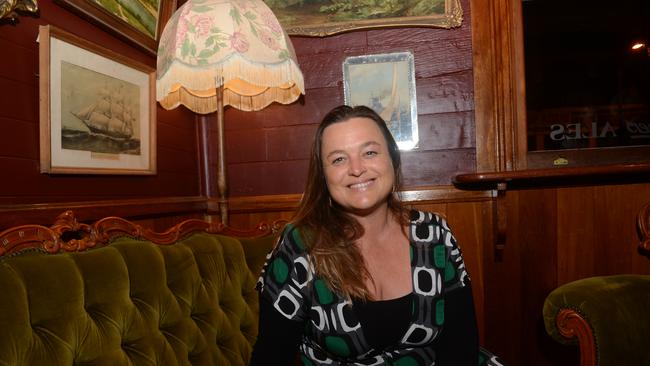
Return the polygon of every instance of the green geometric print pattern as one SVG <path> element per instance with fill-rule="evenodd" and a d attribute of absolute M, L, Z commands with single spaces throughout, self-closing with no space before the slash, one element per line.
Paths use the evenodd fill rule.
<path fill-rule="evenodd" d="M 305 322 L 305 331 L 300 345 L 302 365 L 317 366 L 360 365 L 429 366 L 434 364 L 436 356 L 432 344 L 444 326 L 444 294 L 465 286 L 468 278 L 459 248 L 445 220 L 438 215 L 412 210 L 409 231 L 411 270 L 413 287 L 411 324 L 398 344 L 390 349 L 376 350 L 369 345 L 359 321 L 354 312 L 353 304 L 332 291 L 322 279 L 316 278 L 300 231 L 292 225 L 287 225 L 277 248 L 270 253 L 258 283 L 261 294 L 271 301 L 276 310 L 289 319 Z"/>

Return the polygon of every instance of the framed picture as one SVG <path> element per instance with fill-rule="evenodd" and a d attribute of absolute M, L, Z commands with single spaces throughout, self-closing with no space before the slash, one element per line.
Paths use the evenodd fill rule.
<path fill-rule="evenodd" d="M 59 4 L 80 14 L 95 23 L 140 47 L 150 53 L 155 55 L 157 51 L 159 38 L 165 25 L 177 7 L 177 0 L 132 0 L 128 1 L 112 0 L 54 0 Z"/>
<path fill-rule="evenodd" d="M 417 105 L 414 70 L 414 59 L 412 53 L 408 52 L 347 57 L 343 64 L 344 94 L 346 104 L 354 106 L 359 105 L 365 105 L 376 111 L 386 122 L 400 149 L 409 150 L 417 147 L 418 141 Z"/>
<path fill-rule="evenodd" d="M 51 26 L 39 26 L 40 157 L 41 173 L 93 174 L 156 174 L 155 126 L 156 116 L 155 93 L 155 69 L 139 63 L 71 34 Z"/>
<path fill-rule="evenodd" d="M 460 0 L 425 0 L 403 1 L 365 1 L 331 0 L 301 1 L 297 0 L 264 0 L 274 13 L 288 34 L 292 35 L 315 36 L 325 36 L 356 29 L 411 26 L 428 27 L 453 28 L 461 25 L 463 16 Z"/>

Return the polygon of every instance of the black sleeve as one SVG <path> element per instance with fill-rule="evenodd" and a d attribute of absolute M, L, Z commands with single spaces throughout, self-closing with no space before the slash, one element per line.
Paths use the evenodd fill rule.
<path fill-rule="evenodd" d="M 286 366 L 294 365 L 298 352 L 300 342 L 304 326 L 302 322 L 290 320 L 286 318 L 273 307 L 269 300 L 260 295 L 260 309 L 258 338 L 254 346 L 250 366 L 267 366 L 271 365 Z"/>
<path fill-rule="evenodd" d="M 468 283 L 466 286 L 452 290 L 445 295 L 444 322 L 443 329 L 436 344 L 437 365 L 444 366 L 474 366 L 478 365 L 478 356 L 479 348 L 478 333 L 475 312 L 472 295 L 471 285 Z"/>

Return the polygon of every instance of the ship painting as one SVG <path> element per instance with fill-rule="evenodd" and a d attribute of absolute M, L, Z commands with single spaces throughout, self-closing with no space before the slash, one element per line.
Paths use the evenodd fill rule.
<path fill-rule="evenodd" d="M 91 132 L 109 137 L 114 139 L 123 140 L 130 139 L 133 135 L 133 124 L 135 120 L 132 111 L 132 107 L 125 105 L 123 96 L 119 91 L 111 93 L 108 89 L 101 89 L 99 98 L 93 103 L 84 107 L 80 110 L 70 112 L 75 116 L 81 120 L 88 128 Z"/>
<path fill-rule="evenodd" d="M 137 86 L 121 80 L 74 65 L 63 62 L 62 69 L 62 127 L 61 132 L 62 148 L 67 149 L 88 151 L 96 153 L 115 154 L 140 154 L 139 123 L 139 108 L 135 102 L 139 101 L 139 90 Z"/>

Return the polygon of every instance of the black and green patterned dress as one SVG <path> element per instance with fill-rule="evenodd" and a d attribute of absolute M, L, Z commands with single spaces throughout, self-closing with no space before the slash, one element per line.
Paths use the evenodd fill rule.
<path fill-rule="evenodd" d="M 289 225 L 285 228 L 278 246 L 269 257 L 258 283 L 261 292 L 260 307 L 260 334 L 253 353 L 252 365 L 288 365 L 299 346 L 302 365 L 312 366 L 363 365 L 427 366 L 434 365 L 477 365 L 479 357 L 486 362 L 485 355 L 479 356 L 478 338 L 469 278 L 456 240 L 444 219 L 431 213 L 412 211 L 409 232 L 413 292 L 403 298 L 376 302 L 348 301 L 330 290 L 324 280 L 316 277 L 303 238 L 295 227 Z"/>

